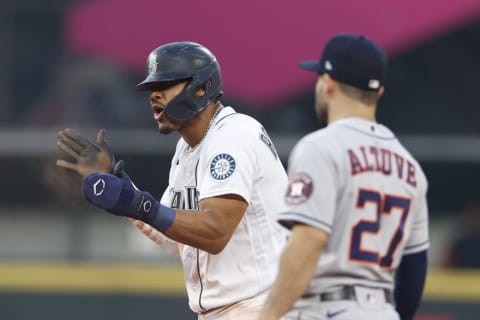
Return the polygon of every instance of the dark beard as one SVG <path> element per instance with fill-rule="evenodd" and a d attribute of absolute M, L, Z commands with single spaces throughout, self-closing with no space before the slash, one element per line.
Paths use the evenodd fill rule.
<path fill-rule="evenodd" d="M 181 128 L 183 123 L 171 120 L 170 120 L 171 122 L 170 123 L 166 125 L 162 125 L 158 124 L 158 128 L 160 133 L 165 134 L 169 134 L 175 131 L 177 131 Z"/>
<path fill-rule="evenodd" d="M 322 112 L 318 112 L 317 114 L 317 118 L 322 125 L 326 125 L 328 122 L 328 114 L 326 110 L 322 110 Z"/>
<path fill-rule="evenodd" d="M 176 130 L 170 127 L 161 127 L 163 128 L 159 128 L 159 132 L 166 135 L 167 134 L 169 134 L 175 131 L 176 131 Z"/>
<path fill-rule="evenodd" d="M 328 124 L 328 108 L 326 104 L 325 104 L 320 107 L 318 106 L 318 102 L 316 102 L 315 108 L 315 112 L 318 120 L 319 120 L 322 125 L 324 125 Z"/>

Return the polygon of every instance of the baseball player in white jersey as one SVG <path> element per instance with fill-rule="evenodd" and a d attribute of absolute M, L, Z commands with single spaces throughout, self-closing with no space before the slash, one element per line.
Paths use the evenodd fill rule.
<path fill-rule="evenodd" d="M 171 163 L 168 187 L 159 201 L 147 192 L 139 190 L 121 168 L 121 162 L 116 163 L 110 150 L 104 141 L 104 131 L 98 132 L 97 147 L 68 128 L 59 133 L 59 147 L 74 158 L 75 162 L 57 161 L 59 166 L 75 170 L 83 176 L 82 189 L 84 196 L 94 205 L 116 215 L 128 217 L 141 231 L 169 253 L 180 256 L 183 266 L 190 307 L 202 319 L 253 319 L 257 316 L 276 277 L 279 255 L 289 232 L 276 222 L 275 213 L 281 211 L 284 191 L 288 183 L 287 176 L 273 144 L 261 124 L 249 116 L 237 113 L 232 107 L 223 107 L 219 100 L 222 90 L 219 64 L 211 52 L 201 45 L 191 42 L 177 42 L 164 45 L 152 51 L 147 61 L 148 74 L 145 80 L 136 87 L 140 90 L 148 90 L 154 117 L 162 133 L 179 132 L 181 136 Z"/>
<path fill-rule="evenodd" d="M 302 68 L 319 73 L 316 88 L 316 112 L 321 120 L 326 120 L 328 126 L 301 138 L 291 153 L 288 166 L 289 185 L 285 198 L 285 208 L 278 216 L 278 222 L 292 231 L 281 258 L 279 276 L 259 319 L 332 319 L 339 320 L 354 319 L 385 320 L 412 319 L 418 306 L 423 289 L 427 266 L 426 252 L 429 245 L 427 203 L 426 198 L 427 180 L 419 164 L 388 128 L 376 122 L 375 116 L 377 102 L 383 92 L 386 62 L 385 54 L 379 46 L 365 37 L 352 34 L 338 34 L 329 40 L 319 61 L 309 61 L 299 64 Z"/>

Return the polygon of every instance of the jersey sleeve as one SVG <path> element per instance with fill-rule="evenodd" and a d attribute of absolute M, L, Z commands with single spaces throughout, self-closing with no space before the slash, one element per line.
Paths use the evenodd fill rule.
<path fill-rule="evenodd" d="M 277 220 L 287 228 L 291 228 L 293 224 L 299 223 L 313 226 L 321 229 L 330 234 L 336 205 L 335 201 L 337 193 L 336 169 L 330 152 L 325 148 L 319 148 L 318 144 L 303 140 L 301 140 L 295 147 L 290 155 L 288 169 L 289 183 L 285 197 L 285 210 L 277 216 Z"/>
<path fill-rule="evenodd" d="M 212 141 L 201 156 L 199 164 L 200 168 L 197 170 L 200 195 L 199 200 L 211 197 L 219 196 L 227 194 L 235 194 L 240 196 L 248 203 L 251 199 L 253 184 L 257 162 L 254 144 L 259 142 L 253 141 L 252 136 L 246 136 L 242 137 L 238 134 L 234 135 L 228 133 Z"/>
<path fill-rule="evenodd" d="M 428 209 L 426 193 L 427 188 L 426 185 L 426 180 L 424 177 L 423 179 L 425 187 L 418 198 L 418 200 L 413 213 L 412 211 L 413 219 L 411 233 L 405 245 L 404 253 L 402 254 L 407 255 L 417 253 L 428 249 L 429 245 L 428 218 Z"/>

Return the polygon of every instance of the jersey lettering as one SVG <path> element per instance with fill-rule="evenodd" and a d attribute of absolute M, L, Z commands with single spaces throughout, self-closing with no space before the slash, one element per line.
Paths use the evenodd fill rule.
<path fill-rule="evenodd" d="M 185 206 L 184 201 L 184 197 L 182 192 L 180 191 L 176 191 L 172 189 L 171 192 L 172 193 L 173 193 L 170 207 L 176 209 L 184 209 Z"/>
<path fill-rule="evenodd" d="M 349 149 L 350 150 L 347 150 L 350 160 L 351 166 L 351 175 L 353 176 L 355 175 L 363 172 L 363 170 L 359 160 L 353 151 Z"/>
<path fill-rule="evenodd" d="M 171 200 L 172 198 L 170 207 L 176 209 L 199 210 L 199 193 L 196 187 L 185 187 L 185 190 L 175 190 L 173 189 L 170 191 L 172 195 Z"/>
<path fill-rule="evenodd" d="M 407 162 L 407 169 L 408 167 L 407 174 L 407 180 L 406 178 L 407 183 L 408 183 L 413 186 L 416 187 L 417 183 L 416 181 L 415 168 L 410 162 Z"/>
<path fill-rule="evenodd" d="M 267 132 L 263 126 L 262 125 L 261 130 L 259 137 L 262 142 L 265 143 L 272 153 L 274 155 L 275 159 L 278 159 L 278 154 L 276 149 Z"/>
<path fill-rule="evenodd" d="M 390 150 L 382 148 L 381 151 L 382 156 L 381 167 L 380 167 L 382 172 L 386 175 L 390 175 L 392 172 L 392 160 L 391 162 L 392 157 L 392 153 Z"/>
<path fill-rule="evenodd" d="M 387 194 L 382 195 L 379 191 L 360 189 L 358 194 L 357 203 L 357 207 L 363 214 L 363 210 L 367 210 L 367 204 L 370 203 L 374 206 L 375 212 L 375 217 L 373 220 L 361 219 L 352 229 L 350 251 L 350 259 L 357 262 L 377 264 L 382 268 L 390 269 L 392 265 L 394 255 L 403 238 L 404 228 L 408 214 L 410 210 L 410 199 L 405 197 Z M 392 234 L 385 228 L 382 229 L 382 215 L 390 215 L 394 209 L 399 209 L 400 218 L 398 220 L 398 224 Z M 362 248 L 362 241 L 364 236 L 370 234 L 374 236 L 375 243 L 389 243 L 384 253 L 377 250 L 370 250 Z"/>
<path fill-rule="evenodd" d="M 369 163 L 369 158 L 366 153 L 365 148 L 364 146 L 361 146 L 360 149 L 363 156 L 364 162 L 364 168 L 361 170 L 366 171 L 373 171 L 374 169 L 374 168 L 373 164 Z M 376 153 L 375 154 L 376 156 Z"/>
<path fill-rule="evenodd" d="M 191 210 L 199 210 L 199 202 L 198 200 L 199 194 L 196 188 L 197 187 L 186 187 L 187 202 L 188 204 L 187 208 Z"/>
<path fill-rule="evenodd" d="M 395 157 L 397 170 L 397 174 L 400 179 L 404 178 L 403 177 L 403 173 L 404 159 L 399 155 L 395 153 L 394 155 Z"/>
<path fill-rule="evenodd" d="M 414 187 L 417 187 L 415 165 L 398 154 L 387 149 L 383 148 L 378 149 L 377 147 L 373 146 L 368 147 L 360 145 L 359 150 L 348 149 L 347 153 L 350 161 L 351 173 L 352 176 L 368 172 L 380 172 L 385 175 L 390 175 L 394 174 L 398 178 L 405 181 L 408 184 Z M 394 172 L 393 164 L 396 167 Z M 406 169 L 406 175 L 404 172 Z"/>

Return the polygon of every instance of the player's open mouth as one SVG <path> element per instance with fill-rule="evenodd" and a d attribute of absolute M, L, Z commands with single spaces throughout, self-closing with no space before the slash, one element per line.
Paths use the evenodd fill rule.
<path fill-rule="evenodd" d="M 163 117 L 164 112 L 164 106 L 163 106 L 159 104 L 152 104 L 152 107 L 151 107 L 154 114 L 154 119 L 157 121 L 161 121 Z"/>

